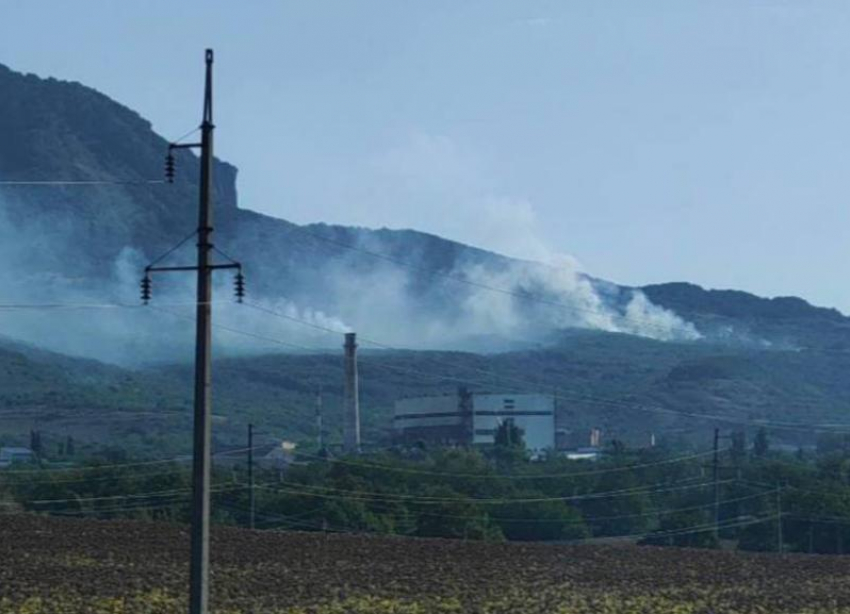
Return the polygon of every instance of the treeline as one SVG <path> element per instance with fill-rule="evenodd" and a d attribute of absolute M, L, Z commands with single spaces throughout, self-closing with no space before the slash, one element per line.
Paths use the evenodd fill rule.
<path fill-rule="evenodd" d="M 722 541 L 742 549 L 842 553 L 850 547 L 850 447 L 840 443 L 809 455 L 772 452 L 765 434 L 756 438 L 757 445 L 722 451 L 718 458 L 716 481 L 711 450 L 689 451 L 663 447 L 633 450 L 614 444 L 597 461 L 574 461 L 555 455 L 531 461 L 521 446 L 521 434 L 503 434 L 500 443 L 488 449 L 416 448 L 350 457 L 302 455 L 284 469 L 255 468 L 254 524 L 257 529 L 362 532 L 428 537 L 551 542 L 620 537 L 658 545 L 717 547 Z M 188 463 L 149 461 L 115 463 L 93 458 L 87 465 L 71 468 L 20 466 L 0 472 L 0 512 L 26 511 L 50 514 L 188 521 L 188 503 L 191 491 Z M 251 498 L 244 456 L 239 455 L 228 465 L 215 468 L 213 506 L 216 523 L 251 526 Z"/>

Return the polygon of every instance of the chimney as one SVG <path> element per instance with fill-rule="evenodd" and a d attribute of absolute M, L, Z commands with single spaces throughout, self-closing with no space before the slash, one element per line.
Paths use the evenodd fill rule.
<path fill-rule="evenodd" d="M 350 454 L 360 453 L 359 389 L 356 352 L 357 347 L 356 340 L 356 333 L 345 333 L 345 378 L 344 401 L 344 420 L 343 443 L 345 453 Z"/>

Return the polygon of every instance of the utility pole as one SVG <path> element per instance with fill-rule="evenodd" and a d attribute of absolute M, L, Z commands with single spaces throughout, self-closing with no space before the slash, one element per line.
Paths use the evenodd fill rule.
<path fill-rule="evenodd" d="M 317 389 L 316 398 L 316 412 L 317 434 L 317 440 L 318 454 L 323 454 L 325 449 L 324 438 L 323 413 L 323 391 L 320 385 Z"/>
<path fill-rule="evenodd" d="M 212 104 L 212 75 L 213 51 L 208 49 L 205 54 L 206 66 L 203 120 L 201 126 L 200 193 L 198 232 L 198 244 L 196 328 L 196 355 L 194 405 L 193 509 L 192 516 L 190 587 L 190 614 L 204 614 L 208 613 L 209 591 L 209 535 L 210 513 L 211 461 L 211 307 L 212 290 L 210 266 L 211 262 L 212 206 L 213 141 Z"/>
<path fill-rule="evenodd" d="M 719 535 L 721 499 L 720 478 L 719 453 L 720 452 L 719 445 L 720 439 L 731 439 L 735 435 L 730 435 L 720 436 L 720 428 L 714 428 L 712 474 L 714 486 L 714 528 L 713 532 L 716 538 L 719 539 Z"/>
<path fill-rule="evenodd" d="M 249 529 L 255 529 L 255 492 L 254 469 L 254 460 L 253 456 L 254 445 L 253 441 L 254 439 L 253 424 L 248 423 L 248 461 L 247 465 L 249 488 Z"/>
<path fill-rule="evenodd" d="M 776 494 L 777 520 L 777 551 L 781 554 L 784 550 L 783 524 L 782 521 L 782 489 L 781 485 L 777 485 Z"/>
<path fill-rule="evenodd" d="M 244 293 L 244 281 L 241 264 L 232 260 L 229 264 L 212 264 L 212 252 L 215 248 L 211 241 L 213 229 L 213 130 L 212 82 L 213 50 L 207 49 L 205 53 L 205 88 L 200 143 L 170 144 L 166 164 L 166 178 L 170 184 L 174 180 L 175 160 L 172 152 L 176 149 L 200 149 L 199 214 L 197 232 L 197 266 L 154 266 L 180 246 L 171 249 L 147 266 L 141 285 L 143 302 L 147 304 L 151 298 L 151 273 L 193 271 L 197 272 L 196 333 L 193 442 L 193 471 L 189 613 L 194 614 L 207 614 L 209 610 L 209 541 L 211 472 L 211 333 L 212 271 L 218 269 L 238 269 L 235 281 L 236 296 L 240 303 Z"/>
<path fill-rule="evenodd" d="M 719 428 L 715 428 L 713 442 L 713 471 L 714 493 L 714 532 L 715 538 L 719 539 L 720 507 L 720 494 L 719 471 L 719 445 L 720 433 Z"/>

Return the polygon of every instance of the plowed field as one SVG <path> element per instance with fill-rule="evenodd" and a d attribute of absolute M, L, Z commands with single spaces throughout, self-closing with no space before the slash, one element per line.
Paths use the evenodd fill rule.
<path fill-rule="evenodd" d="M 603 614 L 850 613 L 850 558 L 800 555 L 763 555 L 627 546 L 559 546 L 504 544 L 323 534 L 254 532 L 217 527 L 213 541 L 212 611 L 219 613 L 320 613 L 419 614 L 461 612 L 496 614 Z M 166 524 L 121 521 L 65 520 L 27 516 L 0 516 L 0 611 L 5 613 L 50 614 L 79 613 L 168 614 L 185 612 L 188 553 L 188 529 Z"/>

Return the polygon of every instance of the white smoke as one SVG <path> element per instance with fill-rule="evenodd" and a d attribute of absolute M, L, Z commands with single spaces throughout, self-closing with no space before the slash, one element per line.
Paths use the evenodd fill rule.
<path fill-rule="evenodd" d="M 567 263 L 554 267 L 519 261 L 502 270 L 492 271 L 481 265 L 466 267 L 457 273 L 469 281 L 473 289 L 464 302 L 466 316 L 463 328 L 476 334 L 501 334 L 516 338 L 540 338 L 557 329 L 580 328 L 632 334 L 662 340 L 693 340 L 701 337 L 695 327 L 672 312 L 655 305 L 639 290 L 629 290 L 630 296 L 624 308 L 620 308 L 598 292 L 592 281 Z"/>
<path fill-rule="evenodd" d="M 671 312 L 651 303 L 639 290 L 618 290 L 616 295 L 600 291 L 598 284 L 582 273 L 574 259 L 554 254 L 540 239 L 534 210 L 526 201 L 491 200 L 493 213 L 487 227 L 492 236 L 512 236 L 513 243 L 545 263 L 484 257 L 456 264 L 454 269 L 431 275 L 432 263 L 412 249 L 405 257 L 407 267 L 383 260 L 357 256 L 347 259 L 319 258 L 310 278 L 312 287 L 295 298 L 255 295 L 248 275 L 248 306 L 233 301 L 232 278 L 227 272 L 215 273 L 214 331 L 217 355 L 280 351 L 339 350 L 342 333 L 353 330 L 389 346 L 410 348 L 501 349 L 500 339 L 512 345 L 545 343 L 558 329 L 579 328 L 632 334 L 663 340 L 693 340 L 701 336 L 692 325 Z M 76 266 L 68 260 L 86 240 L 71 226 L 62 226 L 63 216 L 12 223 L 0 206 L 0 257 L 6 266 L 0 270 L 0 304 L 28 304 L 46 307 L 0 310 L 0 333 L 47 349 L 127 365 L 150 362 L 191 360 L 195 317 L 195 279 L 191 273 L 154 275 L 153 300 L 148 307 L 140 305 L 139 282 L 149 257 L 130 247 L 123 249 L 110 265 L 108 278 L 72 274 Z M 359 249 L 381 253 L 387 249 L 380 236 L 363 232 Z M 185 264 L 195 261 L 192 246 L 188 244 L 162 264 Z M 496 341 L 482 347 L 481 339 Z"/>

